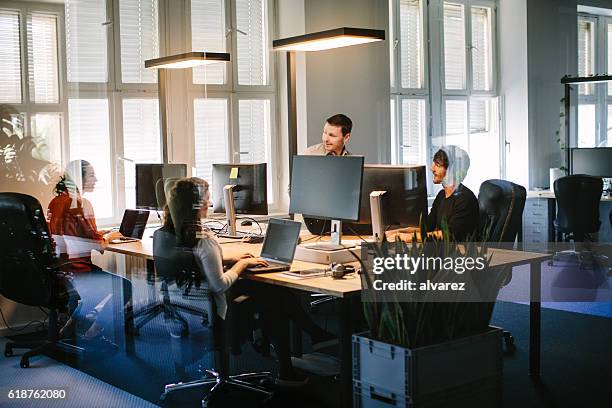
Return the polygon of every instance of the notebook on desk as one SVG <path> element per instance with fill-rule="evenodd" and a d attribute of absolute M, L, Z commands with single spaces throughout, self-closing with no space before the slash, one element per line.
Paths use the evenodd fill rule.
<path fill-rule="evenodd" d="M 119 231 L 122 235 L 121 237 L 111 240 L 112 245 L 113 244 L 133 242 L 141 240 L 144 234 L 149 216 L 149 210 L 142 210 L 126 209 L 124 213 Z"/>
<path fill-rule="evenodd" d="M 296 221 L 272 218 L 269 221 L 260 257 L 268 262 L 270 266 L 264 267 L 256 267 L 248 268 L 247 271 L 253 273 L 267 273 L 284 271 L 288 271 L 293 260 L 301 228 L 301 223 Z"/>

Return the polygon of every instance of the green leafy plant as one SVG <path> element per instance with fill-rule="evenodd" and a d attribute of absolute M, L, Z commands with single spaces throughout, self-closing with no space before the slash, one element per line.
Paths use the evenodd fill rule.
<path fill-rule="evenodd" d="M 388 343 L 411 348 L 434 344 L 477 333 L 487 331 L 495 303 L 482 301 L 482 299 L 495 299 L 508 273 L 504 268 L 491 268 L 485 241 L 478 242 L 473 236 L 461 244 L 447 238 L 440 239 L 427 236 L 425 228 L 421 227 L 422 242 L 416 243 L 416 233 L 411 245 L 398 239 L 391 243 L 385 239 L 380 243 L 371 244 L 369 248 L 373 256 L 383 258 L 407 255 L 409 257 L 473 257 L 485 257 L 487 266 L 481 270 L 473 270 L 469 272 L 469 284 L 466 292 L 446 293 L 444 301 L 434 299 L 435 293 L 420 293 L 416 291 L 406 291 L 399 295 L 394 291 L 381 292 L 374 290 L 368 290 L 369 299 L 362 302 L 364 315 L 370 331 L 371 338 Z M 422 282 L 445 283 L 465 281 L 466 277 L 440 267 L 411 271 L 401 268 L 387 269 L 375 278 L 388 282 L 397 282 L 403 279 L 409 279 L 418 285 Z M 362 281 L 365 287 L 372 288 L 374 276 L 369 266 L 361 259 Z M 449 236 L 447 227 L 443 225 L 443 237 Z"/>

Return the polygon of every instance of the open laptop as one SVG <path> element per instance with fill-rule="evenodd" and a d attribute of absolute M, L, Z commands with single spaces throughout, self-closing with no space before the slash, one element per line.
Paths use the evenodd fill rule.
<path fill-rule="evenodd" d="M 111 240 L 112 244 L 132 242 L 141 240 L 144 234 L 149 215 L 149 210 L 142 210 L 126 209 L 124 213 L 119 231 L 122 235 L 121 237 Z"/>
<path fill-rule="evenodd" d="M 284 271 L 288 271 L 293 260 L 300 233 L 301 223 L 296 221 L 282 219 L 270 218 L 269 221 L 260 257 L 268 262 L 270 266 L 264 267 L 256 267 L 248 268 L 247 271 L 254 273 L 267 273 Z"/>

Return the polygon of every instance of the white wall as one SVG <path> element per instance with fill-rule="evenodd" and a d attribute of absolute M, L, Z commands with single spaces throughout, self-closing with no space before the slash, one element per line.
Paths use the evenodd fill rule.
<path fill-rule="evenodd" d="M 390 163 L 390 119 L 389 58 L 388 41 L 374 43 L 310 53 L 306 57 L 307 117 L 307 139 L 309 145 L 320 143 L 322 130 L 325 119 L 335 113 L 345 113 L 353 120 L 353 129 L 349 149 L 354 154 L 366 155 L 366 163 Z M 383 0 L 307 0 L 305 4 L 305 25 L 306 33 L 341 27 L 350 27 L 384 29 L 388 39 L 388 2 Z"/>
<path fill-rule="evenodd" d="M 528 139 L 528 91 L 527 70 L 528 66 L 527 55 L 527 0 L 500 0 L 498 11 L 498 33 L 500 78 L 499 85 L 500 105 L 503 122 L 501 128 L 505 135 L 505 139 L 509 144 L 506 148 L 506 179 L 521 185 L 527 187 L 529 182 Z"/>

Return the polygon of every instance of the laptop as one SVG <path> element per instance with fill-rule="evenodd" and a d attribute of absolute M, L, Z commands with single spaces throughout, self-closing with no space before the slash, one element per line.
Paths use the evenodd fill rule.
<path fill-rule="evenodd" d="M 248 272 L 255 273 L 267 273 L 284 271 L 288 271 L 293 260 L 301 228 L 301 222 L 283 219 L 270 218 L 269 221 L 260 257 L 268 262 L 270 266 L 264 267 L 252 267 L 247 269 Z"/>
<path fill-rule="evenodd" d="M 119 231 L 122 235 L 121 237 L 111 240 L 112 244 L 132 242 L 141 240 L 144 234 L 149 215 L 149 210 L 142 210 L 126 209 L 124 213 Z"/>

